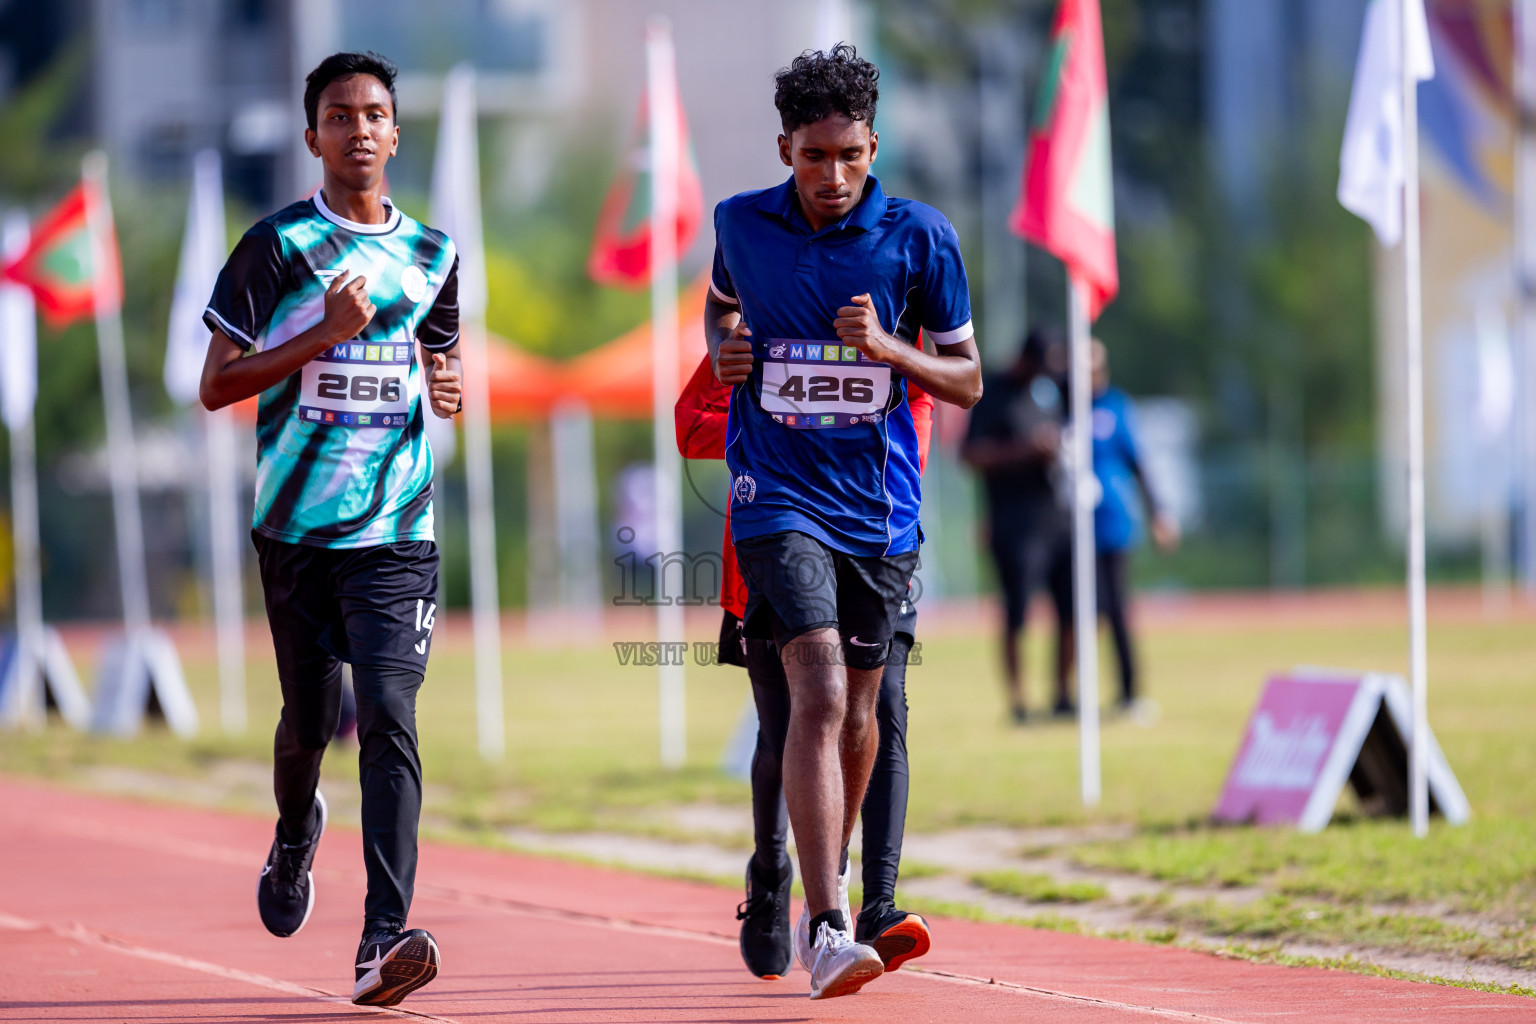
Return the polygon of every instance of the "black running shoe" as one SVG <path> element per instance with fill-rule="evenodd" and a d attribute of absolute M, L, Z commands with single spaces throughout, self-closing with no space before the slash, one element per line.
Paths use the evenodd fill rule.
<path fill-rule="evenodd" d="M 394 1006 L 412 992 L 436 978 L 440 964 L 440 952 L 432 935 L 421 928 L 402 931 L 382 931 L 365 935 L 359 946 L 356 963 L 356 978 L 352 1000 L 354 1004 L 374 1006 Z"/>
<path fill-rule="evenodd" d="M 862 909 L 856 925 L 855 941 L 872 947 L 879 953 L 887 972 L 897 970 L 904 962 L 925 955 L 931 948 L 931 937 L 925 920 L 918 915 L 899 910 L 888 901 Z"/>
<path fill-rule="evenodd" d="M 789 903 L 793 873 L 787 862 L 782 865 L 781 880 L 777 885 L 764 885 L 757 877 L 750 859 L 746 873 L 746 899 L 738 906 L 737 919 L 741 921 L 740 948 L 744 963 L 753 974 L 766 980 L 778 980 L 788 972 L 793 957 L 789 919 Z"/>
<path fill-rule="evenodd" d="M 280 824 L 258 882 L 258 908 L 263 925 L 275 936 L 288 937 L 298 932 L 307 921 L 314 906 L 314 886 L 311 869 L 314 856 L 327 822 L 327 804 L 317 789 L 312 814 L 315 824 L 309 837 L 304 841 L 291 845 L 284 843 Z"/>

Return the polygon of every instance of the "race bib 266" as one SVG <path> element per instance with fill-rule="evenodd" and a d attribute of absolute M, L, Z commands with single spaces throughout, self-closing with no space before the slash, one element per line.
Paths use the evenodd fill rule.
<path fill-rule="evenodd" d="M 298 415 L 302 420 L 331 426 L 400 428 L 405 426 L 409 415 L 412 354 L 412 345 L 366 343 L 354 341 L 334 346 L 305 365 L 302 372 L 301 393 Z"/>

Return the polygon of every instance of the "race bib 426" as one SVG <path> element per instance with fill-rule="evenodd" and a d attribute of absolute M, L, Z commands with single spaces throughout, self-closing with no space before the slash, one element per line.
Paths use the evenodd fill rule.
<path fill-rule="evenodd" d="M 412 345 L 349 342 L 334 346 L 305 365 L 302 372 L 301 394 L 298 415 L 304 421 L 344 427 L 405 427 L 409 413 L 412 354 Z"/>
<path fill-rule="evenodd" d="M 891 376 L 890 366 L 869 359 L 853 347 L 829 343 L 779 339 L 770 339 L 765 348 L 760 406 L 778 423 L 795 428 L 845 427 L 863 423 L 876 423 L 882 418 L 890 396 Z"/>

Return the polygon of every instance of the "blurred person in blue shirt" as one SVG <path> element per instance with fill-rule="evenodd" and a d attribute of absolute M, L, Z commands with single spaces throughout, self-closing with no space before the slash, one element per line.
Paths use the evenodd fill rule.
<path fill-rule="evenodd" d="M 1128 712 L 1136 711 L 1139 699 L 1135 655 L 1127 617 L 1130 556 L 1142 539 L 1142 508 L 1148 512 L 1151 537 L 1160 550 L 1173 550 L 1181 538 L 1177 522 L 1165 512 L 1154 495 L 1141 460 L 1134 407 L 1128 394 L 1111 386 L 1107 347 L 1095 338 L 1091 349 L 1093 384 L 1092 419 L 1093 440 L 1092 447 L 1093 470 L 1101 491 L 1094 512 L 1098 612 L 1110 626 L 1118 663 L 1120 687 L 1119 709 Z M 1071 620 L 1064 621 L 1061 642 L 1064 659 L 1069 660 L 1074 649 Z"/>

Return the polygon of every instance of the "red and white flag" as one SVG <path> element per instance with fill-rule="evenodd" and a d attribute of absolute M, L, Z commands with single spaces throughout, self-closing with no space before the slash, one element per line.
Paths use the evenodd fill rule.
<path fill-rule="evenodd" d="M 33 229 L 28 247 L 16 256 L 7 258 L 0 276 L 29 288 L 48 323 L 56 329 L 95 315 L 99 298 L 106 310 L 120 307 L 122 291 L 122 275 L 117 243 L 106 198 L 90 181 L 82 181 Z M 92 238 L 89 214 L 94 207 L 107 207 L 105 239 Z"/>
<path fill-rule="evenodd" d="M 635 139 L 605 198 L 599 216 L 587 267 L 590 277 L 601 284 L 638 289 L 649 285 L 651 269 L 650 164 L 648 130 L 648 96 L 641 98 Z M 702 187 L 687 128 L 687 124 L 680 98 L 677 102 L 677 160 L 676 253 L 684 254 L 697 236 L 704 213 Z"/>
<path fill-rule="evenodd" d="M 1109 118 L 1099 0 L 1060 0 L 1053 28 L 1049 62 L 1041 82 L 1031 129 L 1022 191 L 1009 223 L 1011 230 L 1063 260 L 1082 297 L 1090 319 L 1095 319 L 1118 293 Z"/>

